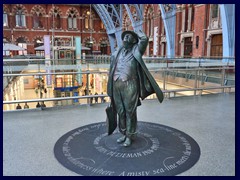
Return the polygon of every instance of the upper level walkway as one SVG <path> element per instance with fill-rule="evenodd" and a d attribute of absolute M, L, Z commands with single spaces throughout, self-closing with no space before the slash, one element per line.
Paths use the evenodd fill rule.
<path fill-rule="evenodd" d="M 193 167 L 178 175 L 183 176 L 231 176 L 235 175 L 235 93 L 223 93 L 210 95 L 198 96 L 181 97 L 165 99 L 161 105 L 157 100 L 144 100 L 138 110 L 138 117 L 139 121 L 153 122 L 165 125 L 179 130 L 189 135 L 199 144 L 201 151 L 200 159 Z M 29 110 L 23 110 L 12 112 L 3 112 L 3 175 L 8 176 L 74 176 L 79 175 L 62 166 L 54 157 L 53 149 L 56 142 L 61 136 L 72 130 L 85 125 L 98 122 L 104 122 L 106 118 L 105 111 L 107 104 L 96 104 L 92 105 L 80 105 L 48 108 L 42 111 L 37 109 Z"/>

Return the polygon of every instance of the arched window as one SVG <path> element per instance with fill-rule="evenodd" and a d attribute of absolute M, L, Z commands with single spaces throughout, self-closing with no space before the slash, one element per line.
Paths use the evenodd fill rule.
<path fill-rule="evenodd" d="M 103 42 L 105 41 L 101 42 L 100 47 L 101 54 L 107 54 L 107 42 Z"/>
<path fill-rule="evenodd" d="M 52 27 L 55 28 L 60 29 L 61 27 L 61 19 L 59 13 L 57 9 L 54 9 L 53 16 L 53 20 Z"/>
<path fill-rule="evenodd" d="M 41 13 L 37 11 L 37 13 L 36 11 L 33 15 L 33 28 L 43 28 L 42 18 L 42 14 Z"/>
<path fill-rule="evenodd" d="M 5 43 L 9 43 L 10 41 L 5 37 L 3 37 L 3 47 Z M 5 51 L 4 49 L 3 54 L 3 56 L 9 56 L 10 55 L 10 51 Z"/>
<path fill-rule="evenodd" d="M 104 23 L 101 21 L 100 28 L 101 30 L 105 29 Z"/>
<path fill-rule="evenodd" d="M 76 29 L 77 27 L 77 19 L 75 14 L 74 11 L 71 11 L 68 17 L 68 29 Z"/>
<path fill-rule="evenodd" d="M 189 22 L 188 18 L 189 12 L 188 14 L 188 9 L 189 9 L 187 5 L 185 7 L 185 11 L 184 9 L 185 13 L 185 17 L 184 21 L 185 23 L 184 28 L 184 32 L 187 32 L 188 28 L 188 22 Z"/>
<path fill-rule="evenodd" d="M 217 18 L 218 16 L 218 4 L 213 4 L 211 7 L 212 14 L 212 18 Z"/>
<path fill-rule="evenodd" d="M 124 24 L 123 22 L 124 30 L 129 30 L 129 29 L 131 25 L 131 21 L 129 17 L 128 16 L 127 14 L 124 19 Z"/>
<path fill-rule="evenodd" d="M 161 22 L 162 26 L 160 27 L 162 27 L 161 31 L 162 35 L 166 35 L 165 29 L 163 21 Z"/>
<path fill-rule="evenodd" d="M 44 45 L 44 44 L 42 40 L 40 38 L 36 38 L 38 39 L 35 39 L 34 43 L 35 53 L 36 51 L 36 56 L 44 56 L 44 50 L 40 48 Z"/>
<path fill-rule="evenodd" d="M 90 11 L 87 11 L 85 21 L 85 28 L 88 29 L 92 29 L 93 26 L 92 17 L 90 14 Z"/>
<path fill-rule="evenodd" d="M 154 30 L 153 25 L 153 8 L 151 7 L 149 7 L 147 15 L 147 34 L 150 38 L 153 34 L 153 28 Z"/>
<path fill-rule="evenodd" d="M 149 37 L 152 36 L 153 25 L 152 18 L 151 18 L 149 13 L 148 20 L 148 26 L 147 24 L 148 30 L 148 35 Z"/>
<path fill-rule="evenodd" d="M 192 10 L 191 23 L 191 31 L 195 30 L 194 29 L 194 22 L 195 10 L 194 6 L 192 6 Z"/>
<path fill-rule="evenodd" d="M 16 12 L 16 17 L 15 15 L 16 19 L 16 27 L 25 27 L 26 25 L 25 15 L 22 8 L 20 7 L 19 7 Z"/>
<path fill-rule="evenodd" d="M 27 44 L 24 38 L 25 37 L 21 37 L 17 39 L 17 45 L 23 48 L 27 49 Z M 24 51 L 20 51 L 18 52 L 20 56 L 21 55 L 27 55 L 27 51 L 25 49 Z"/>
<path fill-rule="evenodd" d="M 92 37 L 89 37 L 85 43 L 85 46 L 91 49 L 88 51 L 86 51 L 86 54 L 92 54 L 94 41 L 93 41 Z"/>
<path fill-rule="evenodd" d="M 3 27 L 7 27 L 8 25 L 8 16 L 6 12 L 3 12 Z"/>

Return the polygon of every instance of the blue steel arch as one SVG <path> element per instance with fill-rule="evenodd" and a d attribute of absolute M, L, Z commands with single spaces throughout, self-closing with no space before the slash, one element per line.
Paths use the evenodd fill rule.
<path fill-rule="evenodd" d="M 122 24 L 122 20 L 121 11 L 122 13 L 121 6 L 122 6 L 121 4 L 117 5 L 109 4 L 93 4 L 93 6 L 96 11 L 103 22 L 106 28 L 107 33 L 108 35 L 111 48 L 111 52 L 114 52 L 115 48 L 115 41 L 117 41 L 117 42 L 118 47 L 121 43 L 120 38 Z M 117 7 L 118 6 L 120 7 Z"/>
<path fill-rule="evenodd" d="M 175 36 L 176 18 L 176 4 L 159 4 L 159 7 L 161 11 L 162 15 L 162 17 L 166 33 L 167 49 L 167 57 L 174 57 L 175 55 Z"/>
<path fill-rule="evenodd" d="M 142 29 L 143 17 L 143 4 L 92 4 L 104 24 L 106 28 L 110 43 L 111 48 L 111 52 L 114 52 L 116 45 L 120 47 L 122 43 L 121 40 L 121 35 L 123 27 L 122 26 L 122 18 L 123 8 L 125 8 L 132 23 L 132 27 L 136 30 L 138 29 Z M 235 52 L 235 4 L 220 4 L 222 22 L 223 40 L 223 57 L 233 57 Z M 167 49 L 167 57 L 175 57 L 175 38 L 176 16 L 176 4 L 159 4 L 160 11 L 161 11 L 165 29 L 166 33 Z M 135 20 L 131 10 L 135 8 L 137 15 L 137 19 Z"/>
<path fill-rule="evenodd" d="M 143 14 L 142 5 L 132 4 L 124 4 L 125 8 L 127 11 L 129 17 L 132 23 L 132 26 L 134 30 L 142 29 L 143 19 Z M 136 19 L 135 20 L 131 10 L 135 9 L 133 10 L 135 10 L 137 14 L 134 16 L 138 18 Z"/>
<path fill-rule="evenodd" d="M 234 57 L 235 55 L 235 4 L 220 4 L 220 11 L 222 20 L 222 24 L 223 42 L 223 57 Z M 224 62 L 229 61 L 229 59 L 223 59 Z"/>

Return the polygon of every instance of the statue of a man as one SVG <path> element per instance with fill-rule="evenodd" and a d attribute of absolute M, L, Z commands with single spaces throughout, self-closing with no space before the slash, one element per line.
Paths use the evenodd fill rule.
<path fill-rule="evenodd" d="M 122 143 L 126 147 L 131 145 L 133 136 L 136 134 L 137 122 L 137 106 L 141 105 L 140 98 L 143 100 L 148 96 L 155 92 L 160 103 L 163 101 L 163 94 L 161 90 L 156 82 L 148 70 L 142 58 L 148 44 L 148 37 L 140 30 L 136 32 L 132 31 L 124 31 L 121 37 L 123 41 L 123 46 L 118 49 L 117 51 L 112 54 L 109 74 L 109 78 L 107 88 L 107 92 L 111 100 L 111 107 L 115 115 L 118 115 L 118 124 L 119 130 L 123 136 L 116 140 L 118 143 Z"/>

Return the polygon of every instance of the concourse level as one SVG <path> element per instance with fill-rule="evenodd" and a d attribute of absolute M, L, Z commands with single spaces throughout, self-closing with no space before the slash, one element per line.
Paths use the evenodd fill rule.
<path fill-rule="evenodd" d="M 193 138 L 198 144 L 201 150 L 200 158 L 194 166 L 186 171 L 177 176 L 235 176 L 235 93 L 223 93 L 200 96 L 188 96 L 165 99 L 161 105 L 157 100 L 144 100 L 138 110 L 138 120 L 143 122 L 156 123 L 174 128 L 187 134 Z M 3 112 L 3 176 L 10 176 L 74 176 L 79 175 L 61 165 L 54 156 L 53 150 L 54 146 L 58 139 L 71 130 L 84 126 L 95 123 L 105 122 L 106 119 L 105 110 L 107 103 L 101 103 L 103 104 L 65 106 L 48 108 L 41 110 L 35 109 L 23 111 Z"/>

